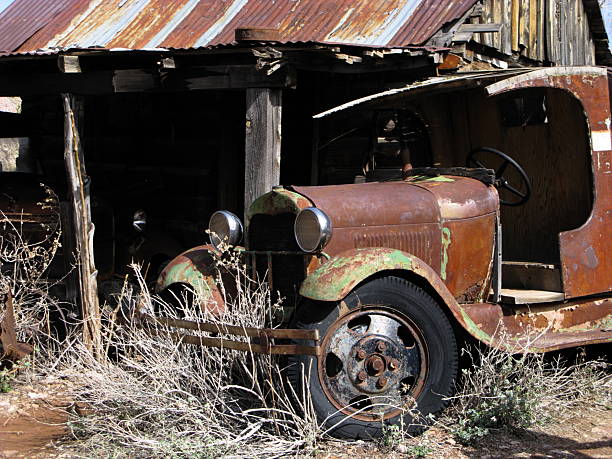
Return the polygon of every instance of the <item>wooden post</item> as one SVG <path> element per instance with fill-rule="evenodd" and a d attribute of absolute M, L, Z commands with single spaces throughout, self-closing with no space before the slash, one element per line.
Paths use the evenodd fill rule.
<path fill-rule="evenodd" d="M 520 51 L 519 47 L 520 33 L 519 25 L 520 11 L 520 0 L 511 0 L 511 45 L 513 51 Z"/>
<path fill-rule="evenodd" d="M 272 186 L 279 184 L 280 178 L 281 124 L 281 114 L 282 90 L 277 88 L 247 88 L 246 93 L 246 124 L 245 147 L 245 185 L 244 208 L 245 216 L 250 205 L 257 197 L 271 190 Z"/>
<path fill-rule="evenodd" d="M 102 353 L 100 311 L 97 293 L 97 273 L 94 262 L 93 253 L 93 241 L 94 227 L 91 221 L 89 184 L 90 180 L 86 174 L 83 151 L 80 140 L 77 122 L 83 113 L 83 100 L 72 94 L 62 94 L 65 118 L 64 131 L 64 157 L 67 173 L 70 201 L 71 217 L 77 261 L 76 274 L 82 311 L 84 345 L 93 352 L 96 358 L 100 358 Z"/>

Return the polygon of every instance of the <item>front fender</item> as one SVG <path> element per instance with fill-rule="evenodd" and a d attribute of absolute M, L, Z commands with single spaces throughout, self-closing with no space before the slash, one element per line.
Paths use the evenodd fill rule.
<path fill-rule="evenodd" d="M 300 291 L 301 296 L 320 301 L 340 301 L 360 283 L 378 272 L 394 270 L 410 271 L 424 278 L 446 300 L 447 296 L 451 301 L 457 303 L 436 272 L 418 257 L 397 249 L 379 247 L 375 248 L 351 249 L 341 253 L 322 265 L 309 275 L 302 284 Z"/>
<path fill-rule="evenodd" d="M 223 312 L 225 309 L 225 304 L 224 297 L 217 283 L 214 257 L 219 256 L 219 252 L 211 245 L 202 245 L 188 250 L 174 258 L 164 269 L 161 273 L 157 281 L 155 289 L 157 294 L 174 285 L 186 285 L 192 288 L 193 290 L 204 305 L 217 305 L 207 307 L 212 312 Z"/>
<path fill-rule="evenodd" d="M 385 271 L 406 271 L 418 276 L 438 294 L 440 300 L 450 311 L 458 323 L 475 338 L 488 344 L 492 343 L 492 337 L 483 331 L 470 316 L 464 307 L 460 306 L 436 272 L 420 258 L 400 250 L 387 248 L 364 248 L 347 250 L 332 258 L 309 275 L 301 285 L 300 294 L 305 297 L 319 301 L 339 301 L 343 299 L 359 284 L 377 273 Z"/>

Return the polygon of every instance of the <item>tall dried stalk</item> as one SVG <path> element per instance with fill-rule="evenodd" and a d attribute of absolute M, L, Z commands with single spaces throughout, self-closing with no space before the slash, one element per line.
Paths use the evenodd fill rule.
<path fill-rule="evenodd" d="M 274 308 L 267 285 L 250 279 L 243 267 L 236 269 L 236 296 L 223 314 L 216 317 L 208 313 L 199 298 L 189 302 L 183 300 L 169 304 L 149 294 L 142 277 L 138 277 L 139 284 L 130 291 L 126 289 L 113 310 L 105 309 L 103 320 L 103 340 L 108 350 L 108 358 L 98 362 L 80 344 L 67 355 L 63 365 L 68 373 L 83 375 L 74 396 L 88 406 L 89 415 L 75 416 L 71 425 L 76 436 L 82 440 L 78 449 L 85 455 L 101 450 L 110 455 L 137 457 L 249 456 L 274 457 L 314 447 L 320 431 L 310 404 L 309 394 L 296 394 L 285 380 L 282 360 L 273 356 L 179 344 L 161 330 L 154 336 L 129 321 L 119 320 L 126 309 L 137 307 L 148 313 L 248 327 L 270 326 L 271 312 Z"/>
<path fill-rule="evenodd" d="M 48 213 L 48 223 L 37 223 L 35 228 L 28 233 L 24 227 L 33 223 L 27 223 L 27 215 L 9 217 L 0 210 L 0 293 L 12 293 L 15 312 L 17 339 L 33 344 L 41 358 L 53 354 L 52 349 L 58 343 L 55 339 L 50 318 L 50 312 L 62 312 L 61 303 L 50 292 L 59 280 L 49 281 L 48 271 L 56 252 L 60 245 L 61 228 L 57 195 L 49 188 L 41 185 L 46 197 L 41 203 L 37 203 L 41 210 Z"/>

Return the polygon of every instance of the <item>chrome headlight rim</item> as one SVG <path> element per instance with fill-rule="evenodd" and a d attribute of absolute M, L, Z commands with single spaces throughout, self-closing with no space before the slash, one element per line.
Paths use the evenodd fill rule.
<path fill-rule="evenodd" d="M 229 246 L 234 246 L 241 242 L 244 232 L 242 222 L 236 215 L 229 211 L 221 210 L 213 213 L 210 218 L 208 228 L 210 241 L 214 248 L 219 250 L 222 243 Z M 222 218 L 227 226 L 227 234 L 219 234 L 219 232 L 214 230 L 213 225 L 213 221 L 217 218 Z"/>
<path fill-rule="evenodd" d="M 333 230 L 331 220 L 327 214 L 319 208 L 313 207 L 308 207 L 301 210 L 296 217 L 294 224 L 294 236 L 298 246 L 303 252 L 310 253 L 316 253 L 322 251 L 323 249 L 328 243 L 331 238 Z M 307 214 L 310 214 L 314 216 L 319 228 L 318 240 L 316 244 L 307 247 L 300 241 L 299 232 L 300 218 Z"/>

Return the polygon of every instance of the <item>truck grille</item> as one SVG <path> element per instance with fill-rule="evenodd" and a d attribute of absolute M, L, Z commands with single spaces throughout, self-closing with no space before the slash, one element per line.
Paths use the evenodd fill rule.
<path fill-rule="evenodd" d="M 249 250 L 259 252 L 271 252 L 271 255 L 259 253 L 253 255 L 250 261 L 254 267 L 259 279 L 263 281 L 271 282 L 272 301 L 276 301 L 281 297 L 283 306 L 290 307 L 295 306 L 297 299 L 299 288 L 306 275 L 306 264 L 309 258 L 305 255 L 293 254 L 274 254 L 274 252 L 301 252 L 295 240 L 293 227 L 295 219 L 295 214 L 283 214 L 274 216 L 257 214 L 251 219 L 248 234 Z"/>

